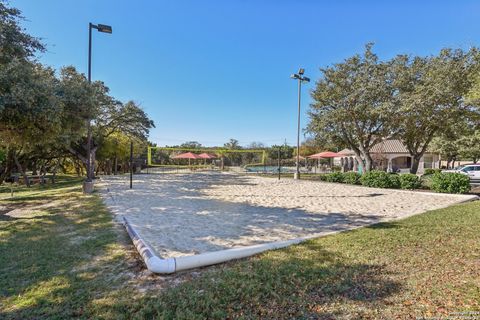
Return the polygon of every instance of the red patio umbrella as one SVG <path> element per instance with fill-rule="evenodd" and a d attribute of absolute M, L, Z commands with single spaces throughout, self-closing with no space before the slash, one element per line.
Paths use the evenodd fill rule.
<path fill-rule="evenodd" d="M 214 159 L 218 157 L 216 156 L 211 154 L 205 153 L 201 153 L 203 154 L 200 154 L 197 156 L 203 159 Z"/>
<path fill-rule="evenodd" d="M 317 163 L 319 160 L 319 159 L 326 158 L 332 159 L 333 158 L 342 156 L 339 154 L 334 152 L 328 151 L 324 151 L 307 157 L 310 159 L 317 159 Z M 330 166 L 333 167 L 333 163 L 331 159 L 330 161 Z M 317 164 L 318 166 L 318 163 Z"/>
<path fill-rule="evenodd" d="M 341 155 L 337 153 L 329 151 L 326 151 L 319 153 L 309 156 L 308 157 L 308 158 L 313 159 L 326 158 L 330 158 L 341 157 Z"/>
<path fill-rule="evenodd" d="M 188 159 L 189 161 L 189 166 L 190 164 L 190 160 L 193 159 L 200 159 L 202 158 L 198 155 L 191 152 L 187 152 L 187 153 L 178 154 L 178 155 L 172 157 L 172 159 Z"/>
<path fill-rule="evenodd" d="M 206 166 L 207 160 L 208 159 L 214 159 L 218 157 L 215 155 L 209 154 L 207 153 L 203 153 L 198 155 L 200 158 L 204 159 L 204 163 Z"/>
<path fill-rule="evenodd" d="M 178 154 L 178 155 L 172 157 L 172 159 L 197 159 L 201 158 L 200 156 L 191 152 L 187 152 L 187 153 Z"/>

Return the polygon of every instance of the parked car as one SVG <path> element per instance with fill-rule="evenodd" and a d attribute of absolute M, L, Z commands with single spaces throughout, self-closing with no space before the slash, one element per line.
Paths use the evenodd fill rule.
<path fill-rule="evenodd" d="M 442 172 L 448 173 L 449 172 L 459 173 L 464 174 L 469 176 L 471 182 L 474 183 L 480 183 L 480 164 L 467 164 L 469 165 L 465 165 L 449 170 L 443 170 Z"/>

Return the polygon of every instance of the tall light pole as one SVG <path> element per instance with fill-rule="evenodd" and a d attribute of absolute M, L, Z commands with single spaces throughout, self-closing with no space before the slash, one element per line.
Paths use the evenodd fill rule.
<path fill-rule="evenodd" d="M 87 159 L 86 157 L 87 164 L 87 178 L 84 184 L 84 193 L 89 193 L 93 192 L 93 182 L 91 156 L 92 133 L 91 126 L 91 119 L 87 119 Z M 96 25 L 89 23 L 89 35 L 88 58 L 88 82 L 91 83 L 91 64 L 92 42 L 92 29 L 95 29 L 100 32 L 112 34 L 112 27 L 107 25 L 100 24 Z"/>
<path fill-rule="evenodd" d="M 300 161 L 300 126 L 301 104 L 301 86 L 303 82 L 310 82 L 310 79 L 308 77 L 304 76 L 304 69 L 300 68 L 298 72 L 299 73 L 293 74 L 292 73 L 291 78 L 298 81 L 298 112 L 297 133 L 297 148 L 296 167 L 296 171 L 294 175 L 294 179 L 300 179 L 300 167 L 299 169 Z"/>

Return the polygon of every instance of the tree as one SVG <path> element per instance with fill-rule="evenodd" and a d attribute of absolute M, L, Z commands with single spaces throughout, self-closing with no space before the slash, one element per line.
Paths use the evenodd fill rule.
<path fill-rule="evenodd" d="M 384 138 L 389 137 L 395 132 L 395 119 L 398 105 L 395 95 L 395 89 L 393 85 L 393 76 L 390 63 L 379 61 L 377 56 L 372 51 L 372 44 L 367 44 L 363 56 L 356 55 L 330 67 L 321 70 L 323 76 L 316 82 L 316 87 L 312 93 L 313 103 L 310 107 L 309 115 L 310 121 L 307 129 L 318 141 L 327 140 L 339 145 L 345 145 L 353 150 L 359 163 L 365 163 L 364 170 L 369 171 L 372 167 L 372 159 L 370 153 L 370 149 Z"/>
<path fill-rule="evenodd" d="M 265 144 L 261 142 L 251 142 L 247 147 L 247 149 L 262 149 L 266 148 Z"/>
<path fill-rule="evenodd" d="M 21 60 L 25 60 L 33 57 L 36 52 L 40 52 L 45 50 L 44 45 L 36 38 L 30 35 L 20 26 L 20 21 L 24 19 L 21 15 L 21 11 L 15 8 L 8 7 L 3 1 L 0 1 L 0 65 L 4 65 Z"/>
<path fill-rule="evenodd" d="M 224 146 L 226 148 L 230 150 L 241 149 L 241 146 L 239 145 L 239 141 L 235 139 L 230 139 L 229 142 L 225 143 Z"/>
<path fill-rule="evenodd" d="M 83 74 L 78 73 L 73 67 L 62 68 L 57 79 L 54 70 L 37 63 L 34 59 L 35 53 L 45 49 L 39 40 L 29 35 L 18 24 L 22 18 L 19 10 L 6 6 L 4 1 L 0 1 L 0 148 L 2 155 L 0 162 L 0 184 L 16 165 L 28 184 L 26 170 L 29 166 L 35 173 L 38 167 L 42 173 L 46 167 L 57 167 L 60 158 L 65 157 L 67 152 L 74 155 L 86 166 L 87 162 L 94 163 L 97 149 L 113 134 L 121 134 L 131 140 L 146 141 L 149 131 L 155 125 L 139 105 L 132 101 L 123 103 L 110 96 L 108 88 L 101 82 L 89 83 Z M 88 139 L 87 126 L 91 118 L 93 126 L 93 149 L 87 155 L 86 143 Z M 94 165 L 87 169 L 87 177 L 94 178 Z"/>
<path fill-rule="evenodd" d="M 33 149 L 53 143 L 61 131 L 61 122 L 58 114 L 62 114 L 62 107 L 56 95 L 57 80 L 52 69 L 46 68 L 39 64 L 26 61 L 18 61 L 9 64 L 0 70 L 0 83 L 10 83 L 3 88 L 0 111 L 0 144 L 7 148 L 7 164 L 14 164 L 24 177 L 25 183 L 29 186 L 29 181 L 26 174 L 27 154 Z M 11 172 L 12 167 L 7 165 L 0 177 L 0 183 Z"/>
<path fill-rule="evenodd" d="M 272 145 L 268 150 L 268 156 L 269 158 L 274 160 L 278 160 L 278 154 L 280 149 L 280 159 L 292 159 L 294 154 L 295 148 L 285 144 L 283 145 Z"/>
<path fill-rule="evenodd" d="M 202 144 L 196 141 L 188 141 L 183 143 L 179 146 L 180 148 L 193 149 L 202 148 Z"/>
<path fill-rule="evenodd" d="M 476 164 L 480 158 L 480 130 L 477 130 L 471 134 L 466 135 L 462 137 L 458 141 L 459 149 L 459 153 L 462 159 L 471 159 Z"/>
<path fill-rule="evenodd" d="M 431 150 L 440 154 L 441 157 L 447 161 L 447 168 L 451 168 L 450 164 L 456 161 L 460 154 L 460 147 L 457 139 L 446 139 L 443 137 L 436 137 L 432 139 L 431 146 Z"/>
<path fill-rule="evenodd" d="M 134 102 L 130 101 L 124 104 L 109 95 L 109 89 L 101 82 L 88 83 L 84 75 L 79 73 L 72 66 L 61 69 L 61 95 L 64 106 L 64 132 L 62 136 L 68 151 L 82 161 L 87 170 L 87 176 L 93 178 L 95 174 L 95 162 L 97 149 L 101 146 L 105 139 L 115 133 L 121 133 L 133 139 L 146 140 L 150 129 L 155 126 L 153 121 L 149 119 L 147 114 Z M 92 145 L 90 155 L 87 154 L 87 122 L 92 119 Z M 87 165 L 89 158 L 92 164 L 89 169 Z"/>
<path fill-rule="evenodd" d="M 133 141 L 134 149 L 134 157 L 138 158 L 143 155 L 148 143 L 147 139 L 141 139 L 137 137 L 131 137 L 121 132 L 115 132 L 104 139 L 98 148 L 96 154 L 96 159 L 98 163 L 96 171 L 103 170 L 104 174 L 111 174 L 113 168 L 113 173 L 116 174 L 119 166 L 125 171 L 128 167 L 130 155 L 130 142 Z"/>
<path fill-rule="evenodd" d="M 395 72 L 397 76 L 395 86 L 399 93 L 400 109 L 397 119 L 400 129 L 397 136 L 402 140 L 412 156 L 411 173 L 416 173 L 421 159 L 434 137 L 441 131 L 445 133 L 454 130 L 458 123 L 466 122 L 468 117 L 477 112 L 476 108 L 464 103 L 464 97 L 472 85 L 471 73 L 475 64 L 474 51 L 465 53 L 461 50 L 443 49 L 438 56 L 423 58 L 418 57 L 412 58 L 405 56 L 397 56 L 394 60 Z"/>
<path fill-rule="evenodd" d="M 20 164 L 19 157 L 21 153 L 20 149 L 26 141 L 27 136 L 32 136 L 34 130 L 43 132 L 37 125 L 44 127 L 46 124 L 32 117 L 40 114 L 39 110 L 49 108 L 48 101 L 44 101 L 41 107 L 34 110 L 36 102 L 43 102 L 42 97 L 48 100 L 51 92 L 36 92 L 43 86 L 48 86 L 47 82 L 51 80 L 50 71 L 31 61 L 36 51 L 44 51 L 44 46 L 40 41 L 27 33 L 20 26 L 20 22 L 23 18 L 19 9 L 8 7 L 3 0 L 0 4 L 0 133 L 0 146 L 4 151 L 5 157 L 0 168 L 0 184 L 12 169 L 14 158 L 18 168 Z M 23 126 L 28 124 L 28 128 Z"/>
<path fill-rule="evenodd" d="M 300 144 L 300 155 L 304 156 L 305 157 L 320 152 L 321 150 L 319 145 L 315 139 L 311 137 L 310 137 L 306 139 Z M 295 148 L 294 154 L 296 155 L 296 150 Z"/>

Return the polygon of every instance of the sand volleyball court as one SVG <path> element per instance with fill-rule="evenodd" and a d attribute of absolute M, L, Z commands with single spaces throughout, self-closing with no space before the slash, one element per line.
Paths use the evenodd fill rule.
<path fill-rule="evenodd" d="M 102 195 L 106 204 L 121 222 L 122 217 L 127 217 L 131 225 L 159 257 L 166 258 L 192 255 L 226 249 L 298 238 L 313 235 L 322 235 L 332 231 L 345 230 L 378 222 L 388 221 L 443 207 L 467 200 L 469 196 L 462 196 L 380 189 L 329 183 L 288 179 L 279 180 L 268 178 L 213 172 L 211 173 L 179 174 L 143 174 L 134 176 L 134 190 L 128 189 L 128 176 L 111 176 L 102 178 Z"/>

